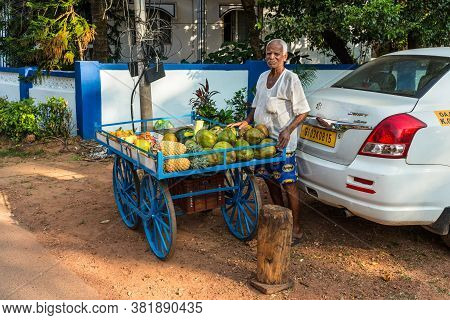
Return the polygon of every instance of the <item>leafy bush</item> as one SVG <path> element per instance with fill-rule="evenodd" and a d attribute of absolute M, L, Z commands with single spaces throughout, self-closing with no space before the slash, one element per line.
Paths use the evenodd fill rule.
<path fill-rule="evenodd" d="M 51 97 L 48 98 L 46 103 L 39 103 L 37 107 L 39 119 L 39 124 L 42 136 L 51 137 L 60 137 L 66 139 L 70 137 L 70 133 L 72 125 L 72 114 L 68 106 L 67 101 L 62 98 Z"/>
<path fill-rule="evenodd" d="M 218 91 L 209 91 L 209 84 L 207 78 L 205 85 L 200 84 L 201 87 L 194 92 L 195 98 L 190 99 L 190 103 L 194 112 L 198 115 L 210 119 L 214 119 L 217 115 L 216 102 L 211 98 L 215 95 L 219 93 Z"/>
<path fill-rule="evenodd" d="M 19 101 L 8 101 L 0 97 L 0 134 L 16 142 L 23 140 L 27 135 L 34 134 L 36 138 L 43 137 L 58 137 L 67 140 L 70 136 L 72 121 L 72 115 L 67 103 L 63 98 L 59 98 L 51 97 L 44 103 L 35 104 L 33 99 L 26 99 Z"/>
<path fill-rule="evenodd" d="M 254 54 L 250 45 L 248 42 L 226 42 L 216 51 L 209 54 L 208 55 L 204 62 L 207 63 L 230 64 L 240 64 L 244 62 L 253 58 Z"/>
<path fill-rule="evenodd" d="M 233 96 L 230 100 L 225 100 L 225 101 L 229 108 L 233 109 L 233 113 L 234 121 L 237 122 L 244 120 L 246 118 L 248 106 L 246 94 L 247 94 L 247 88 L 243 88 L 235 92 Z"/>
<path fill-rule="evenodd" d="M 8 100 L 6 98 L 0 97 L 0 110 L 8 104 Z"/>
<path fill-rule="evenodd" d="M 0 133 L 15 141 L 21 141 L 26 135 L 31 134 L 38 136 L 40 132 L 39 127 L 38 115 L 37 109 L 32 99 L 23 99 L 25 100 L 9 102 L 3 105 L 0 109 Z"/>
<path fill-rule="evenodd" d="M 233 109 L 229 107 L 227 107 L 227 108 L 219 110 L 217 113 L 217 114 L 213 119 L 223 124 L 229 124 L 234 122 L 233 111 Z"/>
<path fill-rule="evenodd" d="M 210 91 L 208 80 L 207 79 L 205 85 L 201 84 L 199 89 L 194 92 L 195 98 L 190 99 L 190 102 L 192 109 L 196 114 L 209 119 L 217 121 L 224 124 L 228 124 L 241 121 L 246 117 L 247 113 L 248 105 L 246 97 L 247 90 L 245 87 L 235 92 L 233 96 L 230 100 L 225 99 L 227 107 L 223 109 L 218 109 L 216 106 L 216 102 L 211 98 L 219 92 L 215 91 Z"/>

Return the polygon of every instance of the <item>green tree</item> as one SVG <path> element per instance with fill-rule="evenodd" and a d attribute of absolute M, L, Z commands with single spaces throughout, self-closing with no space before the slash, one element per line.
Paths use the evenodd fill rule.
<path fill-rule="evenodd" d="M 409 49 L 434 46 L 450 46 L 450 0 L 430 0 L 424 1 L 398 0 L 403 8 L 401 15 L 401 24 L 405 30 L 406 36 L 403 40 Z"/>
<path fill-rule="evenodd" d="M 269 10 L 266 16 L 268 31 L 272 33 L 272 37 L 279 37 L 291 42 L 295 42 L 306 36 L 311 47 L 325 53 L 331 51 L 334 58 L 341 63 L 354 63 L 355 61 L 348 44 L 362 44 L 369 45 L 377 41 L 385 41 L 399 36 L 403 31 L 398 27 L 400 17 L 401 5 L 396 3 L 392 0 L 326 0 L 322 1 L 306 0 L 262 0 L 258 2 Z"/>
<path fill-rule="evenodd" d="M 376 55 L 405 48 L 412 48 L 428 46 L 446 45 L 450 43 L 450 33 L 449 0 L 430 0 L 424 1 L 402 0 L 326 0 L 322 1 L 308 0 L 261 0 L 257 3 L 264 6 L 269 11 L 266 15 L 266 26 L 272 37 L 279 37 L 294 43 L 303 37 L 307 37 L 311 47 L 325 53 L 330 51 L 335 60 L 341 63 L 356 63 L 350 48 L 355 45 L 374 49 Z"/>
<path fill-rule="evenodd" d="M 0 39 L 0 54 L 6 54 L 13 66 L 33 65 L 38 67 L 38 74 L 41 70 L 68 69 L 72 67 L 74 60 L 84 60 L 84 55 L 88 45 L 93 41 L 95 33 L 95 27 L 78 14 L 76 10 L 80 0 L 70 0 L 50 1 L 38 0 L 22 1 L 0 0 L 0 11 L 7 13 L 0 16 L 0 27 L 6 28 L 7 36 Z"/>
<path fill-rule="evenodd" d="M 258 60 L 263 59 L 264 55 L 261 44 L 261 26 L 257 23 L 258 18 L 255 10 L 256 0 L 241 0 L 242 5 L 246 17 L 246 21 L 248 25 L 249 33 L 249 43 L 254 55 L 254 58 Z"/>

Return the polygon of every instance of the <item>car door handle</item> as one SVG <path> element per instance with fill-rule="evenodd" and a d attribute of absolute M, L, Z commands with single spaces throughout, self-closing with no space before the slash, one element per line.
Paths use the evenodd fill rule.
<path fill-rule="evenodd" d="M 365 125 L 360 123 L 356 123 L 344 122 L 326 119 L 319 117 L 307 116 L 304 122 L 311 125 L 338 132 L 344 132 L 351 129 L 356 130 L 373 130 L 373 126 Z"/>

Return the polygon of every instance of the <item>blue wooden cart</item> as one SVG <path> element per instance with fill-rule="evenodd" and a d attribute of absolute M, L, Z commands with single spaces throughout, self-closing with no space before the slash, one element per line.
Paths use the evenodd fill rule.
<path fill-rule="evenodd" d="M 258 226 L 258 215 L 262 204 L 257 184 L 251 168 L 256 165 L 282 161 L 286 158 L 285 150 L 272 158 L 266 159 L 254 159 L 250 161 L 230 163 L 226 164 L 226 152 L 249 149 L 255 149 L 274 145 L 276 143 L 207 151 L 178 155 L 164 156 L 160 150 L 156 155 L 138 148 L 122 139 L 113 136 L 110 132 L 119 127 L 135 126 L 144 127 L 154 121 L 159 120 L 181 121 L 192 125 L 198 119 L 214 125 L 221 125 L 220 123 L 191 114 L 180 117 L 158 118 L 101 125 L 96 127 L 96 140 L 110 150 L 115 156 L 113 170 L 113 185 L 115 200 L 121 217 L 127 228 L 136 229 L 141 223 L 152 251 L 159 259 L 165 260 L 172 256 L 174 252 L 177 231 L 176 216 L 184 213 L 175 211 L 173 200 L 212 193 L 220 193 L 224 195 L 225 199 L 224 205 L 220 208 L 226 224 L 233 235 L 240 240 L 245 241 L 251 240 L 255 236 Z M 168 179 L 184 179 L 190 176 L 206 174 L 225 173 L 225 185 L 221 187 L 175 195 L 171 195 L 167 184 Z M 223 162 L 215 166 L 178 172 L 165 172 L 163 163 L 166 159 L 183 158 L 212 154 L 213 153 L 222 153 Z M 139 168 L 144 174 L 138 175 Z"/>

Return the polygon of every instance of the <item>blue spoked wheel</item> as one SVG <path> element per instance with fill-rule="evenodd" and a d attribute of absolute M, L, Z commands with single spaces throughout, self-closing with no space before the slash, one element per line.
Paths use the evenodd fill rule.
<path fill-rule="evenodd" d="M 261 202 L 259 190 L 256 182 L 256 178 L 248 171 L 237 168 L 236 169 L 228 170 L 225 175 L 226 185 L 228 187 L 236 186 L 238 189 L 225 192 L 225 205 L 221 207 L 221 210 L 226 223 L 231 233 L 237 238 L 243 241 L 247 241 L 253 239 L 257 232 L 259 211 L 261 207 Z"/>
<path fill-rule="evenodd" d="M 128 228 L 135 229 L 138 227 L 139 223 L 138 209 L 139 205 L 139 178 L 131 163 L 121 157 L 117 156 L 115 158 L 113 170 L 113 184 L 115 200 L 121 217 L 123 221 Z"/>
<path fill-rule="evenodd" d="M 160 259 L 165 260 L 171 257 L 174 253 L 177 229 L 176 224 L 176 218 L 175 211 L 170 193 L 167 184 L 154 178 L 147 174 L 142 180 L 141 184 L 140 197 L 141 201 L 140 214 L 147 239 L 154 254 Z"/>

